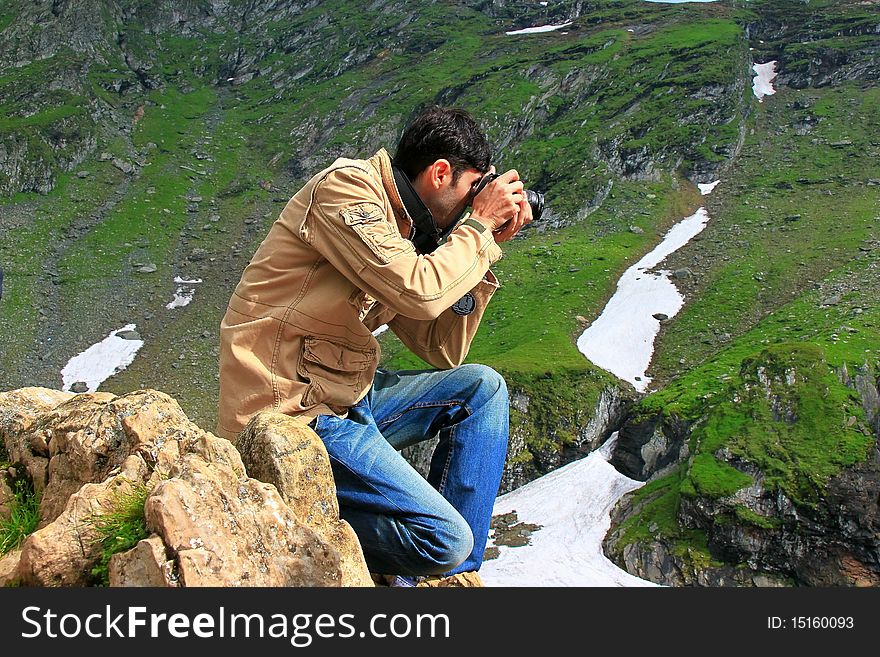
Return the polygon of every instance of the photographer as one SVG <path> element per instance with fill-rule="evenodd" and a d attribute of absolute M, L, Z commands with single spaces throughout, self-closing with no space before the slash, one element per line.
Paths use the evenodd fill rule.
<path fill-rule="evenodd" d="M 397 576 L 393 582 L 409 586 L 422 575 L 444 575 L 476 584 L 506 454 L 508 434 L 508 397 L 504 379 L 489 366 L 463 364 L 487 303 L 499 284 L 488 268 L 503 255 L 499 246 L 532 220 L 532 210 L 516 170 L 495 176 L 487 140 L 471 116 L 461 110 L 433 107 L 420 114 L 402 134 L 393 163 L 384 149 L 367 160 L 340 159 L 306 183 L 286 205 L 242 275 L 221 324 L 219 435 L 234 440 L 253 414 L 270 408 L 308 422 L 324 443 L 330 456 L 342 517 L 355 528 L 371 572 Z M 416 354 L 439 370 L 389 372 L 378 369 L 379 346 L 372 332 L 385 324 Z M 439 435 L 426 482 L 397 450 Z"/>

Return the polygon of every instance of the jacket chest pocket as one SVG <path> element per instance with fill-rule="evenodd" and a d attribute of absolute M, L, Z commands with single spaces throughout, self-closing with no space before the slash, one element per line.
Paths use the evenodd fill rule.
<path fill-rule="evenodd" d="M 373 253 L 380 263 L 387 264 L 402 254 L 414 253 L 415 249 L 411 242 L 401 237 L 388 220 L 383 209 L 372 203 L 362 203 L 342 209 L 341 214 L 345 223 Z"/>
<path fill-rule="evenodd" d="M 312 336 L 305 336 L 303 347 L 297 366 L 297 374 L 310 383 L 303 397 L 303 405 L 308 406 L 319 403 L 341 406 L 351 406 L 371 381 L 375 370 L 375 348 L 356 348 Z"/>

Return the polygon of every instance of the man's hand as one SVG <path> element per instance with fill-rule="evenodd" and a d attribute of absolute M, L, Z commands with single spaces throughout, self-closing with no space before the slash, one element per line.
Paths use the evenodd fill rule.
<path fill-rule="evenodd" d="M 524 226 L 532 221 L 533 217 L 531 207 L 523 194 L 520 194 L 519 207 L 517 214 L 501 227 L 493 232 L 493 236 L 496 243 L 501 243 L 512 239 L 519 231 Z"/>
<path fill-rule="evenodd" d="M 496 243 L 500 243 L 510 239 L 527 223 L 532 220 L 531 209 L 523 193 L 524 187 L 516 170 L 509 170 L 488 184 L 475 198 L 472 203 L 472 217 L 491 229 Z M 494 166 L 489 170 L 494 173 Z"/>

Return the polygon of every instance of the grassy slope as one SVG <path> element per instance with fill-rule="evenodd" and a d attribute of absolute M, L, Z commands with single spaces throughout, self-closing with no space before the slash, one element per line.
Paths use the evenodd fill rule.
<path fill-rule="evenodd" d="M 727 255 L 705 269 L 703 287 L 663 334 L 655 367 L 662 377 L 679 368 L 677 357 L 703 362 L 671 380 L 662 390 L 642 400 L 640 411 L 708 419 L 694 430 L 691 446 L 692 462 L 673 475 L 654 482 L 634 494 L 643 511 L 626 519 L 622 544 L 659 534 L 678 540 L 681 553 L 697 554 L 704 540 L 681 528 L 676 521 L 679 495 L 726 496 L 752 480 L 715 457 L 721 448 L 758 466 L 765 475 L 764 487 L 782 490 L 798 504 L 809 506 L 817 501 L 830 477 L 863 458 L 874 440 L 865 426 L 865 415 L 857 396 L 838 379 L 842 367 L 880 372 L 880 310 L 876 304 L 880 280 L 876 188 L 867 182 L 879 175 L 876 144 L 878 91 L 851 84 L 832 89 L 786 90 L 764 102 L 744 151 L 745 155 L 718 190 L 737 190 L 722 197 L 699 246 L 704 254 L 706 241 L 726 243 L 735 238 L 740 249 L 725 249 Z M 799 417 L 795 424 L 776 419 L 756 377 L 759 366 L 777 379 L 772 389 Z M 792 124 L 802 122 L 806 111 L 820 119 L 808 135 L 795 135 Z M 787 369 L 795 369 L 803 378 L 791 386 L 779 384 Z M 712 330 L 732 334 L 732 340 L 720 352 Z M 738 519 L 760 527 L 769 521 L 741 511 Z M 831 146 L 848 139 L 853 145 Z"/>

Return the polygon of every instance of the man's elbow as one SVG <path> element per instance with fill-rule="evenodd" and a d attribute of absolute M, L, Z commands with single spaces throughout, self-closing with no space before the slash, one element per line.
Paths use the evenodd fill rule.
<path fill-rule="evenodd" d="M 436 299 L 426 300 L 425 298 L 413 297 L 401 299 L 401 307 L 394 309 L 400 314 L 415 320 L 426 321 L 432 321 L 438 318 L 444 311 L 448 309 L 448 302 L 441 299 Z"/>

